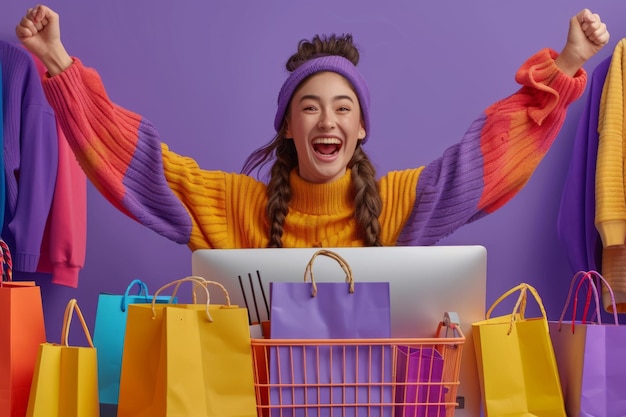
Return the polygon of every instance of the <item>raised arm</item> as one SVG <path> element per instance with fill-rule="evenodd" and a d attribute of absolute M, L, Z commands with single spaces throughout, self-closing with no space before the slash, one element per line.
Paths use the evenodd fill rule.
<path fill-rule="evenodd" d="M 135 113 L 114 104 L 109 98 L 97 72 L 93 69 L 83 66 L 79 59 L 70 57 L 60 39 L 59 15 L 44 5 L 29 9 L 16 28 L 16 34 L 26 48 L 39 58 L 49 72 L 42 81 L 48 102 L 52 105 L 69 144 L 86 175 L 105 198 L 125 214 L 162 235 L 179 243 L 189 243 L 193 220 L 182 201 L 173 190 L 172 177 L 185 178 L 185 171 L 199 169 L 193 161 L 172 164 L 180 171 L 168 177 L 165 172 L 164 159 L 182 161 L 180 157 L 168 151 L 161 141 L 157 130 L 150 121 Z"/>
<path fill-rule="evenodd" d="M 459 227 L 476 220 L 500 208 L 522 189 L 550 148 L 564 121 L 569 105 L 581 96 L 585 88 L 587 77 L 582 65 L 599 51 L 609 41 L 609 33 L 599 16 L 585 9 L 571 19 L 566 43 L 560 54 L 545 48 L 525 62 L 516 74 L 516 81 L 522 86 L 516 93 L 491 105 L 472 124 L 461 141 L 447 149 L 443 156 L 425 167 L 418 180 L 414 208 L 398 239 L 398 244 L 430 245 L 447 236 Z"/>
<path fill-rule="evenodd" d="M 28 50 L 40 59 L 47 69 L 50 76 L 56 75 L 62 72 L 69 67 L 74 62 L 65 49 L 61 41 L 59 15 L 49 8 L 43 5 L 38 5 L 29 9 L 16 28 L 16 34 L 18 38 Z"/>

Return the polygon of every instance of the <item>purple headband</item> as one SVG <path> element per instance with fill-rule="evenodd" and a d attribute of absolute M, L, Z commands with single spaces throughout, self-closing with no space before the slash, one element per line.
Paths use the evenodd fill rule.
<path fill-rule="evenodd" d="M 365 143 L 370 130 L 369 110 L 370 104 L 370 97 L 368 88 L 365 80 L 355 66 L 347 59 L 340 56 L 333 55 L 319 57 L 306 62 L 293 71 L 283 85 L 278 96 L 278 106 L 275 118 L 274 125 L 277 132 L 280 130 L 289 103 L 295 90 L 303 80 L 311 75 L 319 72 L 328 71 L 337 73 L 345 77 L 352 85 L 359 100 L 366 133 L 363 143 Z"/>

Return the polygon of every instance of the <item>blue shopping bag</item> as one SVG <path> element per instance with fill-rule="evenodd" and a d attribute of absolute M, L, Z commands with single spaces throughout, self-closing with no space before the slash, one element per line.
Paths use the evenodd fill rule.
<path fill-rule="evenodd" d="M 120 377 L 128 307 L 131 304 L 144 304 L 152 302 L 153 296 L 149 294 L 147 284 L 136 278 L 128 286 L 124 294 L 117 294 L 103 293 L 99 294 L 94 329 L 94 344 L 98 352 L 98 383 L 100 404 L 118 404 Z M 157 296 L 156 303 L 166 303 L 170 302 L 170 296 Z M 134 296 L 131 292 L 135 286 L 139 287 L 137 292 Z M 175 298 L 171 302 L 176 303 Z"/>

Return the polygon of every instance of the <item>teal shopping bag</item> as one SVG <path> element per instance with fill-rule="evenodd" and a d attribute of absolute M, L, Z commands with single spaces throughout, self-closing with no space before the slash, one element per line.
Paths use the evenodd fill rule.
<path fill-rule="evenodd" d="M 129 284 L 124 294 L 100 293 L 98 300 L 94 330 L 94 344 L 98 352 L 98 383 L 100 403 L 105 404 L 118 404 L 120 377 L 128 307 L 131 304 L 143 304 L 152 302 L 153 296 L 149 294 L 147 286 L 143 281 L 136 279 Z M 171 296 L 159 296 L 155 298 L 157 303 L 169 303 Z M 130 294 L 134 287 L 139 287 L 136 294 Z M 171 302 L 176 303 L 175 298 Z"/>

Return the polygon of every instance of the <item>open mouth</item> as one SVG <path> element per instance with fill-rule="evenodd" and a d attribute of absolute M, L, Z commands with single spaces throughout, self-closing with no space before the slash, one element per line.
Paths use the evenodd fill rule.
<path fill-rule="evenodd" d="M 328 155 L 328 156 L 336 154 L 341 149 L 342 145 L 341 141 L 335 138 L 320 138 L 313 141 L 313 147 L 316 152 L 323 155 Z"/>

